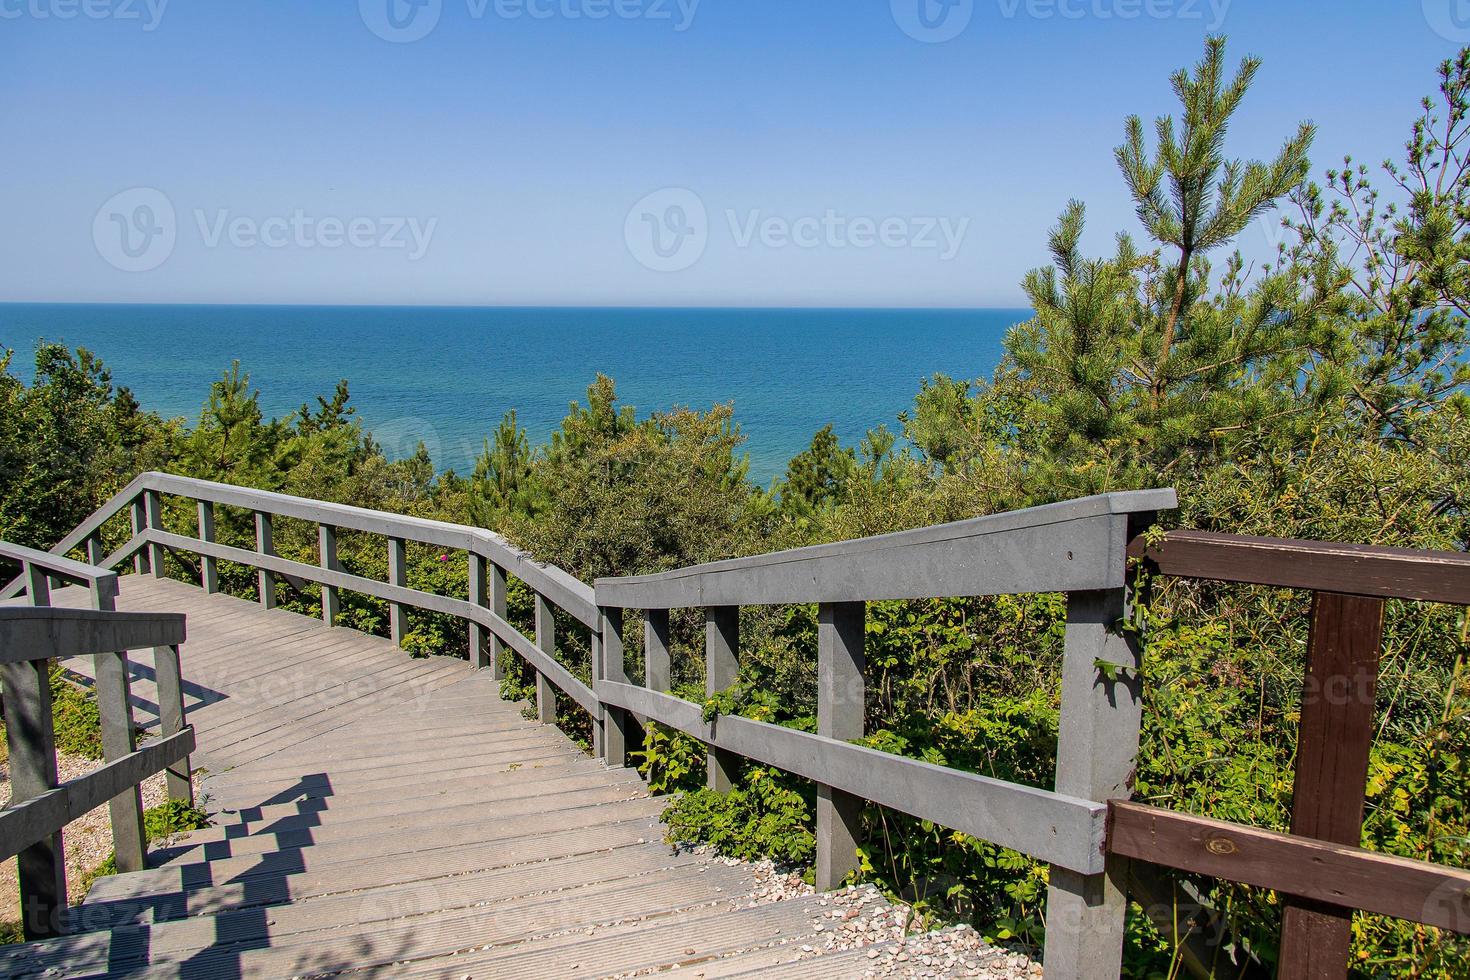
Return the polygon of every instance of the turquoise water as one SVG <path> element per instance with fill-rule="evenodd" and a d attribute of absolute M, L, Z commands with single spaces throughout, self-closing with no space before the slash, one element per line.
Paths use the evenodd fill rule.
<path fill-rule="evenodd" d="M 169 416 L 197 417 L 212 381 L 236 358 L 250 375 L 267 415 L 286 414 L 347 378 L 358 414 L 392 458 L 410 453 L 422 439 L 439 465 L 465 471 L 507 409 L 515 408 L 533 443 L 546 439 L 600 370 L 616 380 L 621 401 L 645 413 L 678 405 L 701 407 L 731 401 L 746 437 L 752 477 L 766 485 L 829 421 L 847 445 L 881 422 L 897 429 L 896 416 L 911 404 L 921 379 L 937 372 L 965 378 L 988 376 L 998 359 L 1005 329 L 1028 315 L 1025 310 L 805 310 L 180 306 L 0 304 L 0 346 L 15 349 L 17 374 L 29 381 L 32 351 L 39 338 L 92 349 L 112 368 L 115 382 L 130 387 L 144 407 Z"/>

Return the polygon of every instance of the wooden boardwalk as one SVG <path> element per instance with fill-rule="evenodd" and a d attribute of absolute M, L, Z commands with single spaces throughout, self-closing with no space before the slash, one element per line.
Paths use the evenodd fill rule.
<path fill-rule="evenodd" d="M 74 935 L 0 950 L 0 975 L 62 977 L 141 976 L 219 978 L 316 976 L 350 971 L 392 977 L 589 977 L 672 970 L 678 976 L 733 976 L 774 972 L 791 977 L 861 975 L 868 962 L 862 950 L 793 963 L 803 945 L 817 942 L 827 902 L 814 897 L 757 905 L 750 899 L 759 884 L 750 870 L 672 849 L 662 842 L 661 809 L 632 769 L 605 769 L 556 730 L 524 719 L 521 706 L 503 702 L 489 676 L 456 659 L 413 659 L 386 640 L 147 575 L 123 578 L 119 609 L 186 612 L 189 620 L 183 667 L 189 720 L 197 728 L 205 803 L 217 825 L 179 838 L 153 853 L 150 870 L 99 879 L 71 916 Z M 149 654 L 139 653 L 132 687 L 140 723 L 157 725 Z M 57 605 L 83 605 L 85 594 L 71 589 L 54 595 Z"/>

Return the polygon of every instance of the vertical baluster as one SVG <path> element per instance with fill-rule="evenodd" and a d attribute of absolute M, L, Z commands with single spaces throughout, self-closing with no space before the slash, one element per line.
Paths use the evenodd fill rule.
<path fill-rule="evenodd" d="M 551 604 L 538 593 L 535 598 L 535 630 L 537 647 L 549 657 L 554 658 L 556 651 L 555 626 Z M 543 724 L 554 725 L 556 720 L 556 701 L 554 687 L 541 671 L 535 670 L 537 719 Z"/>
<path fill-rule="evenodd" d="M 214 505 L 209 501 L 201 500 L 196 503 L 200 541 L 213 544 L 216 540 Z M 206 593 L 212 594 L 219 592 L 218 565 L 217 559 L 206 555 L 201 555 L 201 584 Z"/>
<path fill-rule="evenodd" d="M 471 604 L 484 608 L 489 606 L 487 591 L 487 562 L 484 557 L 472 551 L 468 555 L 468 599 Z M 474 621 L 470 621 L 468 625 L 469 652 L 471 666 L 475 669 L 483 669 L 490 666 L 491 659 L 489 648 L 491 634 L 485 627 Z"/>
<path fill-rule="evenodd" d="M 1290 833 L 1353 847 L 1360 847 L 1364 799 L 1374 727 L 1376 689 L 1385 610 L 1383 599 L 1320 593 L 1313 595 L 1306 680 L 1303 692 Z M 1279 980 L 1323 980 L 1348 976 L 1352 911 L 1283 895 L 1282 943 L 1278 967 Z"/>
<path fill-rule="evenodd" d="M 1129 605 L 1125 589 L 1068 594 L 1056 784 L 1056 792 L 1098 802 L 1128 797 L 1136 759 L 1141 717 L 1141 658 L 1138 645 L 1120 629 Z M 1127 860 L 1110 856 L 1104 874 L 1086 876 L 1058 867 L 1051 868 L 1046 921 L 1045 968 L 1049 976 L 1116 979 L 1120 974 L 1126 904 Z"/>
<path fill-rule="evenodd" d="M 854 741 L 864 736 L 865 704 L 864 672 L 865 606 L 863 602 L 823 603 L 819 608 L 818 657 L 818 734 L 843 741 Z M 848 874 L 858 868 L 857 849 L 863 800 L 819 783 L 816 810 L 817 845 L 816 888 L 829 891 L 840 886 Z"/>
<path fill-rule="evenodd" d="M 644 638 L 645 684 L 650 691 L 667 692 L 671 690 L 670 635 L 669 610 L 646 610 L 644 614 Z"/>
<path fill-rule="evenodd" d="M 161 499 L 157 491 L 148 490 L 143 493 L 145 511 L 146 525 L 150 530 L 159 532 L 164 530 L 161 515 Z M 155 543 L 148 546 L 151 571 L 155 577 L 163 577 L 165 573 L 165 550 L 163 545 Z"/>
<path fill-rule="evenodd" d="M 272 515 L 262 511 L 258 511 L 254 513 L 257 552 L 262 555 L 274 555 Z M 257 573 L 259 600 L 263 608 L 272 609 L 276 607 L 278 598 L 275 577 L 270 571 L 262 568 Z"/>
<path fill-rule="evenodd" d="M 131 531 L 134 539 L 147 528 L 147 518 L 144 498 L 142 494 L 131 502 L 130 513 Z M 133 559 L 134 573 L 143 574 L 150 570 L 149 550 L 145 547 L 135 550 Z"/>
<path fill-rule="evenodd" d="M 34 607 L 46 607 L 51 605 L 49 577 L 44 569 L 39 566 L 28 562 L 23 562 L 23 570 L 26 580 L 27 596 L 29 604 Z"/>
<path fill-rule="evenodd" d="M 57 771 L 47 659 L 0 665 L 0 682 L 4 688 L 7 742 L 12 807 L 57 787 Z M 22 851 L 17 857 L 23 934 L 27 941 L 45 938 L 60 933 L 62 911 L 66 908 L 67 898 L 62 834 L 60 830 Z"/>
<path fill-rule="evenodd" d="M 399 538 L 388 538 L 388 579 L 390 584 L 402 587 L 406 586 L 406 540 Z M 408 613 L 406 605 L 396 602 L 390 602 L 390 636 L 395 645 L 402 647 L 408 628 Z"/>
<path fill-rule="evenodd" d="M 130 675 L 127 651 L 114 651 L 94 654 L 95 694 L 98 707 L 105 761 L 110 762 L 129 754 L 137 748 L 130 693 Z M 136 784 L 109 801 L 109 812 L 114 841 L 116 864 L 120 872 L 142 871 L 146 865 L 146 838 L 144 830 L 141 788 Z M 99 581 L 93 583 L 91 597 L 93 608 L 107 612 L 116 610 L 113 589 Z"/>
<path fill-rule="evenodd" d="M 706 692 L 710 696 L 725 690 L 737 682 L 739 669 L 738 662 L 739 606 L 722 606 L 705 608 L 706 626 L 705 650 L 706 656 Z M 712 749 L 707 753 L 707 784 L 710 789 L 725 792 L 732 789 L 738 772 L 738 757 L 724 750 Z"/>
<path fill-rule="evenodd" d="M 319 539 L 320 565 L 325 571 L 340 571 L 341 567 L 339 561 L 336 528 L 322 523 L 319 527 Z M 340 593 L 338 587 L 321 584 L 321 604 L 323 621 L 328 626 L 334 626 L 340 613 Z"/>
<path fill-rule="evenodd" d="M 101 567 L 102 563 L 106 559 L 106 554 L 100 533 L 93 533 L 86 540 L 87 563 L 95 567 Z"/>
<path fill-rule="evenodd" d="M 504 621 L 507 614 L 507 595 L 508 585 L 505 569 L 492 562 L 489 568 L 489 601 L 491 612 Z M 492 633 L 489 639 L 489 649 L 488 654 L 492 680 L 499 681 L 506 679 L 502 654 L 505 646 L 498 636 Z"/>
<path fill-rule="evenodd" d="M 161 727 L 161 736 L 167 737 L 182 731 L 186 723 L 181 674 L 181 654 L 178 646 L 155 647 L 154 654 Z M 191 763 L 187 756 L 166 769 L 166 780 L 169 797 L 193 805 L 194 799 L 191 776 Z"/>
<path fill-rule="evenodd" d="M 602 608 L 600 612 L 602 665 L 599 672 L 601 679 L 618 683 L 630 683 L 626 670 L 625 654 L 622 632 L 624 613 L 621 608 Z M 628 745 L 638 738 L 633 721 L 624 709 L 604 705 L 602 722 L 603 738 L 603 759 L 609 768 L 626 768 Z"/>

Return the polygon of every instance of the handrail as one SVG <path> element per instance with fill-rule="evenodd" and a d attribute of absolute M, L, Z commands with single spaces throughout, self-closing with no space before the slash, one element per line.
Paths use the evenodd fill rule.
<path fill-rule="evenodd" d="M 0 540 L 0 557 L 22 565 L 22 572 L 14 582 L 18 590 L 27 587 L 29 579 L 28 568 L 39 569 L 49 577 L 58 577 L 90 586 L 99 597 L 115 597 L 118 591 L 116 573 L 107 568 L 99 567 L 71 559 L 62 554 L 49 553 Z"/>
<path fill-rule="evenodd" d="M 597 601 L 605 607 L 650 608 L 862 601 L 1097 590 L 1123 587 L 1129 516 L 1177 508 L 1176 491 L 1162 489 L 1107 494 L 948 524 L 701 565 L 655 575 L 605 578 L 595 582 Z"/>
<path fill-rule="evenodd" d="M 491 561 L 522 581 L 591 629 L 598 627 L 593 589 L 557 567 L 539 562 L 498 534 L 482 529 L 242 487 L 157 472 L 145 472 L 132 481 L 50 551 L 53 556 L 63 555 L 86 542 L 109 520 L 146 493 L 163 493 L 341 528 L 352 529 L 469 552 Z M 24 582 L 18 578 L 0 589 L 0 598 L 11 598 L 24 589 Z"/>
<path fill-rule="evenodd" d="M 167 613 L 120 613 L 104 609 L 0 606 L 0 679 L 4 689 L 7 746 L 12 790 L 11 804 L 0 812 L 0 861 L 18 855 L 23 933 L 28 940 L 59 934 L 67 900 L 62 830 L 68 823 L 105 802 L 109 803 L 116 865 L 123 871 L 143 870 L 146 848 L 140 786 L 147 777 L 166 771 L 170 798 L 194 803 L 188 756 L 195 748 L 194 731 L 185 721 L 179 650 L 186 636 L 185 617 Z M 50 660 L 80 655 L 94 656 L 96 694 L 105 765 L 91 773 L 59 785 L 50 682 Z M 153 647 L 161 737 L 138 748 L 132 712 L 127 649 Z M 33 602 L 45 600 L 42 569 L 99 581 L 98 570 L 0 542 L 0 553 L 24 558 Z"/>
<path fill-rule="evenodd" d="M 122 650 L 181 645 L 186 639 L 185 618 L 182 614 L 130 612 L 126 613 L 66 608 L 0 607 L 0 665 L 23 663 L 54 658 L 109 653 Z"/>
<path fill-rule="evenodd" d="M 1183 530 L 1171 532 L 1152 545 L 1140 540 L 1130 547 L 1130 553 L 1152 562 L 1159 574 L 1174 577 L 1242 583 L 1351 594 L 1470 605 L 1470 555 L 1460 552 L 1440 552 L 1353 544 L 1279 539 Z"/>
<path fill-rule="evenodd" d="M 505 575 L 520 579 L 541 599 L 561 609 L 591 630 L 595 649 L 600 621 L 593 589 L 557 567 L 540 562 L 496 533 L 478 528 L 156 472 L 139 475 L 57 545 L 51 554 L 34 553 L 55 564 L 71 561 L 59 555 L 84 544 L 92 556 L 101 553 L 97 533 L 106 522 L 131 506 L 134 533 L 128 542 L 110 555 L 93 559 L 108 569 L 132 557 L 137 571 L 159 571 L 164 548 L 202 556 L 204 586 L 212 592 L 217 586 L 214 563 L 223 559 L 259 570 L 262 604 L 275 605 L 275 577 L 322 585 L 324 618 L 333 623 L 340 589 L 365 594 L 391 602 L 394 640 L 401 643 L 405 631 L 401 609 L 412 607 L 463 618 L 471 624 L 471 645 L 476 665 L 490 668 L 499 678 L 498 651 L 506 646 L 532 666 L 538 678 L 538 700 L 543 718 L 554 717 L 551 688 L 558 688 L 601 724 L 602 708 L 591 688 L 556 660 L 550 619 L 532 642 L 505 619 Z M 467 552 L 471 561 L 471 599 L 465 600 L 424 592 L 407 586 L 401 548 L 407 540 Z M 342 570 L 336 560 L 336 531 L 343 528 L 384 536 L 389 540 L 390 580 L 382 582 Z M 273 554 L 270 518 L 279 516 L 318 523 L 323 553 L 320 567 Z M 213 541 L 214 504 L 253 511 L 257 520 L 257 551 L 229 546 Z M 160 494 L 197 501 L 200 511 L 200 539 L 170 532 L 162 528 Z M 27 587 L 25 574 L 0 590 L 0 598 L 14 595 Z"/>

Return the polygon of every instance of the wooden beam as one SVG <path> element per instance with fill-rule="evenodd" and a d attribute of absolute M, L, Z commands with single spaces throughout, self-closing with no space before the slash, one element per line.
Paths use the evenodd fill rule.
<path fill-rule="evenodd" d="M 16 663 L 48 658 L 89 655 L 184 641 L 185 636 L 185 617 L 181 614 L 157 613 L 122 613 L 84 609 L 59 608 L 3 607 L 0 611 L 0 663 Z"/>
<path fill-rule="evenodd" d="M 1146 557 L 1166 576 L 1274 586 L 1344 594 L 1422 600 L 1470 606 L 1470 555 L 1458 552 L 1439 552 L 1360 545 L 1241 536 L 1187 530 L 1167 532 L 1162 543 L 1149 548 L 1141 538 L 1132 541 L 1130 555 Z"/>
<path fill-rule="evenodd" d="M 1463 934 L 1470 934 L 1470 871 L 1259 829 L 1125 801 L 1109 803 L 1108 851 L 1191 872 L 1298 896 L 1332 906 L 1358 908 L 1372 913 L 1410 920 Z"/>
<path fill-rule="evenodd" d="M 1178 506 L 1173 489 L 1108 494 L 944 525 L 707 564 L 656 575 L 598 579 L 595 587 L 600 605 L 644 609 L 880 600 L 1096 590 L 1123 587 L 1126 576 L 1126 549 L 1132 517 Z"/>
<path fill-rule="evenodd" d="M 703 706 L 638 686 L 601 681 L 596 693 L 605 703 L 619 706 L 687 734 L 736 757 L 744 757 L 847 792 L 852 795 L 1021 852 L 1054 865 L 1087 874 L 1099 874 L 1105 867 L 1103 845 L 1107 805 L 976 774 L 952 769 L 807 732 L 737 716 L 721 716 L 713 722 L 703 721 Z"/>
<path fill-rule="evenodd" d="M 58 785 L 48 660 L 9 661 L 0 667 L 0 684 L 3 684 L 9 773 L 11 785 L 11 804 L 3 814 L 46 795 Z M 17 855 L 22 931 L 27 941 L 56 936 L 61 930 L 61 917 L 68 904 L 61 823 L 47 824 L 40 833 L 15 839 L 6 856 Z M 0 847 L 8 842 L 0 833 Z"/>
<path fill-rule="evenodd" d="M 272 515 L 263 511 L 256 511 L 254 515 L 257 553 L 262 556 L 274 556 Z M 273 574 L 265 568 L 260 568 L 257 572 L 259 601 L 264 609 L 274 609 L 277 604 L 277 586 Z"/>
<path fill-rule="evenodd" d="M 864 674 L 865 660 L 865 603 L 823 603 L 819 608 L 818 645 L 818 735 L 846 742 L 863 738 L 866 706 Z M 816 888 L 827 892 L 838 888 L 859 865 L 857 852 L 864 799 L 819 782 L 816 806 Z"/>
<path fill-rule="evenodd" d="M 554 662 L 556 649 L 555 626 L 552 605 L 546 598 L 538 593 L 535 598 L 535 624 L 536 646 L 545 658 Z M 535 672 L 536 686 L 536 710 L 538 720 L 543 724 L 554 725 L 556 721 L 556 703 L 555 692 L 544 670 L 537 668 Z"/>
<path fill-rule="evenodd" d="M 216 536 L 214 505 L 208 501 L 197 501 L 197 510 L 199 539 L 204 542 L 215 542 Z M 219 592 L 218 565 L 217 560 L 207 555 L 201 555 L 201 584 L 206 593 L 213 594 Z"/>
<path fill-rule="evenodd" d="M 670 628 L 669 610 L 651 609 L 644 612 L 644 642 L 645 686 L 654 691 L 665 692 L 671 690 Z"/>
<path fill-rule="evenodd" d="M 407 587 L 406 554 L 406 540 L 402 538 L 390 537 L 388 541 L 388 584 L 402 588 Z M 399 602 L 390 602 L 390 637 L 396 646 L 402 647 L 408 632 L 408 618 L 407 605 Z"/>
<path fill-rule="evenodd" d="M 187 728 L 182 681 L 180 647 L 175 645 L 154 648 L 155 672 L 161 735 L 166 738 L 179 734 Z M 186 754 L 182 759 L 171 761 L 166 771 L 166 783 L 170 798 L 194 805 L 191 764 Z"/>
<path fill-rule="evenodd" d="M 1068 796 L 1100 802 L 1129 795 L 1135 769 L 1141 723 L 1142 659 L 1134 637 L 1120 629 L 1129 612 L 1125 589 L 1068 594 L 1055 790 Z M 1065 977 L 1116 978 L 1121 970 L 1127 900 L 1127 859 L 1110 855 L 1103 872 L 1086 876 L 1066 868 L 1053 868 L 1049 879 L 1044 966 L 1048 974 Z"/>
<path fill-rule="evenodd" d="M 731 687 L 738 681 L 739 606 L 717 606 L 705 608 L 706 696 L 711 697 Z M 707 755 L 707 787 L 725 793 L 733 788 L 738 772 L 739 756 L 717 748 L 711 748 Z"/>
<path fill-rule="evenodd" d="M 1355 847 L 1360 844 L 1365 791 L 1374 727 L 1377 677 L 1384 618 L 1384 599 L 1316 592 L 1313 601 L 1295 772 L 1291 830 L 1294 835 Z M 1351 934 L 1351 909 L 1326 907 L 1317 902 L 1288 896 L 1284 901 L 1281 950 L 1277 973 L 1280 980 L 1343 980 L 1347 976 Z"/>
<path fill-rule="evenodd" d="M 322 568 L 328 570 L 340 570 L 336 529 L 329 524 L 321 524 L 319 528 L 319 561 Z M 326 584 L 321 584 L 321 607 L 323 622 L 330 627 L 335 626 L 341 610 L 340 592 L 336 587 Z"/>

